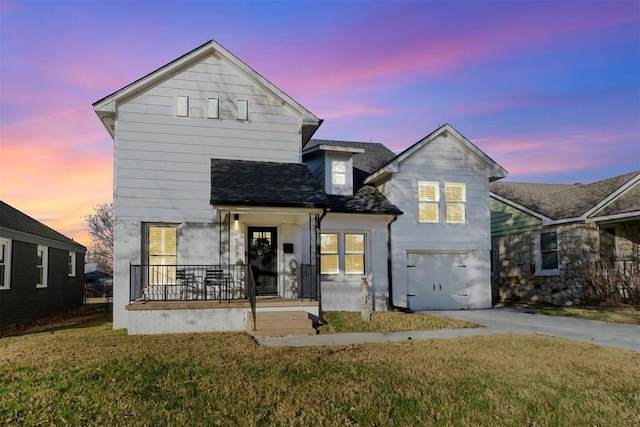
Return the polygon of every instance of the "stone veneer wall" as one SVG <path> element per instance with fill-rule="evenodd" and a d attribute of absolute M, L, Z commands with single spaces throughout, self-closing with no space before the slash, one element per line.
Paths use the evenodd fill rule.
<path fill-rule="evenodd" d="M 559 274 L 554 276 L 536 275 L 536 242 L 541 230 L 492 237 L 492 267 L 492 290 L 494 302 L 504 302 L 549 303 L 557 305 L 572 305 L 580 302 L 582 294 L 580 279 L 589 267 L 594 266 L 599 258 L 599 227 L 594 224 L 570 224 L 542 230 L 544 232 L 557 231 L 559 259 Z"/>

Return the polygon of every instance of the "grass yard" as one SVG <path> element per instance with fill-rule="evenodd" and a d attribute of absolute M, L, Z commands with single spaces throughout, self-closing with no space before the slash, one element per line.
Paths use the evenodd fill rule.
<path fill-rule="evenodd" d="M 318 348 L 260 348 L 247 334 L 235 333 L 129 336 L 122 331 L 112 331 L 108 320 L 62 330 L 0 339 L 0 424 L 17 425 L 423 425 L 625 425 L 640 425 L 640 353 L 540 336 L 494 336 Z"/>
<path fill-rule="evenodd" d="M 416 313 L 390 312 L 372 312 L 370 322 L 362 320 L 360 312 L 329 311 L 323 313 L 323 317 L 327 322 L 327 324 L 318 328 L 321 334 L 358 332 L 388 332 L 422 330 L 434 330 L 448 328 L 460 328 L 479 327 L 480 325 L 462 320 L 424 314 Z"/>

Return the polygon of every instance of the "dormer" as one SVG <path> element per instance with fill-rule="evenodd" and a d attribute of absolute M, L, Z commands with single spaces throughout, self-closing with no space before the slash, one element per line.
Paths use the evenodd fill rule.
<path fill-rule="evenodd" d="M 366 152 L 364 148 L 356 147 L 347 145 L 319 144 L 303 150 L 303 160 L 317 179 L 324 184 L 325 193 L 332 195 L 343 195 L 352 196 L 354 193 L 354 174 L 353 155 Z"/>

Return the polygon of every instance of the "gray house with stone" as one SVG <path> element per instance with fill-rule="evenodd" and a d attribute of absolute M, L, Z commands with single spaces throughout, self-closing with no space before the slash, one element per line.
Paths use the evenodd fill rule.
<path fill-rule="evenodd" d="M 87 249 L 82 245 L 63 235 L 4 202 L 0 200 L 0 335 L 13 331 L 21 325 L 42 317 L 79 307 L 83 304 L 84 292 L 84 257 Z"/>
<path fill-rule="evenodd" d="M 583 185 L 494 182 L 490 186 L 492 249 L 492 284 L 494 301 L 543 302 L 557 304 L 574 304 L 598 298 L 638 302 L 640 293 L 639 267 L 640 253 L 640 170 L 628 174 Z M 597 278 L 610 285 L 608 295 L 593 295 Z"/>

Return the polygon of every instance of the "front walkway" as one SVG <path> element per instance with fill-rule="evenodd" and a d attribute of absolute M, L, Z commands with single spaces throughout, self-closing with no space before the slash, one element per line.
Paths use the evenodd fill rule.
<path fill-rule="evenodd" d="M 640 326 L 581 319 L 533 314 L 513 308 L 495 308 L 483 310 L 425 311 L 429 314 L 462 319 L 484 325 L 484 328 L 446 329 L 431 331 L 417 331 L 386 333 L 358 333 L 281 337 L 265 337 L 257 340 L 261 345 L 270 347 L 293 346 L 301 347 L 306 346 L 343 345 L 380 342 L 473 336 L 499 334 L 539 334 L 592 343 L 640 352 Z"/>

